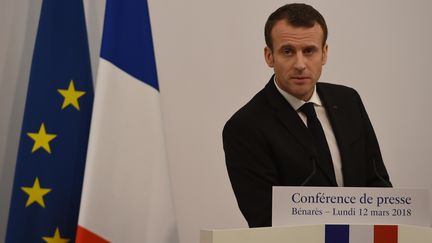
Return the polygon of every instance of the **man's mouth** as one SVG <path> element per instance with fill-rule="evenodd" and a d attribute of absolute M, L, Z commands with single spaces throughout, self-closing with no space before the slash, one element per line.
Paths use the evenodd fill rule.
<path fill-rule="evenodd" d="M 293 76 L 292 79 L 299 79 L 297 80 L 309 79 L 309 77 L 305 76 Z"/>

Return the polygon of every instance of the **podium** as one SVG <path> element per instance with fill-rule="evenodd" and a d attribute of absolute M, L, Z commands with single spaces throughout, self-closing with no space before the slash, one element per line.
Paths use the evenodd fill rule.
<path fill-rule="evenodd" d="M 360 188 L 310 187 L 273 187 L 272 227 L 217 230 L 200 230 L 200 243 L 432 243 L 432 228 L 430 228 L 430 195 L 428 189 Z"/>
<path fill-rule="evenodd" d="M 201 230 L 200 235 L 200 243 L 339 243 L 342 241 L 328 240 L 326 242 L 326 225 L 307 225 L 303 226 L 271 227 L 238 229 L 216 230 Z M 432 228 L 426 227 L 402 225 L 395 225 L 393 226 L 396 230 L 396 240 L 392 241 L 387 239 L 377 242 L 390 243 L 432 243 Z M 356 236 L 359 240 L 355 240 L 343 241 L 345 242 L 354 242 L 371 243 L 375 242 L 373 228 L 379 225 L 344 225 L 347 227 L 351 228 L 364 229 L 356 232 Z M 368 230 L 372 230 L 372 232 L 368 232 Z"/>

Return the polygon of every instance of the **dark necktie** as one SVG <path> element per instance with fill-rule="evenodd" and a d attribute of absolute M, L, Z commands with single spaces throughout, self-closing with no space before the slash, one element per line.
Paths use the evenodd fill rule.
<path fill-rule="evenodd" d="M 321 168 L 325 170 L 327 175 L 329 175 L 333 183 L 336 183 L 334 169 L 332 160 L 328 144 L 321 124 L 318 118 L 314 108 L 314 103 L 308 102 L 303 105 L 299 110 L 306 115 L 307 119 L 307 126 L 313 137 L 316 147 L 318 154 L 318 162 Z"/>

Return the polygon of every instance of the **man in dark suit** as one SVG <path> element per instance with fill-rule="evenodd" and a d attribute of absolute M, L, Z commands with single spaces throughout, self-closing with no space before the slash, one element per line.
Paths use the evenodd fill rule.
<path fill-rule="evenodd" d="M 360 97 L 356 91 L 344 86 L 317 82 L 320 77 L 322 68 L 327 60 L 327 28 L 324 18 L 313 7 L 303 4 L 288 4 L 280 8 L 270 15 L 265 26 L 265 37 L 267 45 L 264 50 L 265 59 L 269 67 L 274 68 L 274 73 L 267 85 L 244 106 L 229 119 L 224 128 L 223 141 L 228 173 L 240 208 L 250 227 L 271 226 L 272 186 L 340 186 L 363 187 L 392 187 L 382 159 L 377 139 Z"/>

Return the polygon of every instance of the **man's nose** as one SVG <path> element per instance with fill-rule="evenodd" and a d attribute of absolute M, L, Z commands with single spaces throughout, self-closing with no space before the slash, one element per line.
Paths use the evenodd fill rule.
<path fill-rule="evenodd" d="M 295 63 L 295 69 L 300 70 L 298 71 L 303 71 L 306 67 L 306 60 L 303 54 L 304 53 L 299 52 L 298 54 L 297 52 Z"/>

